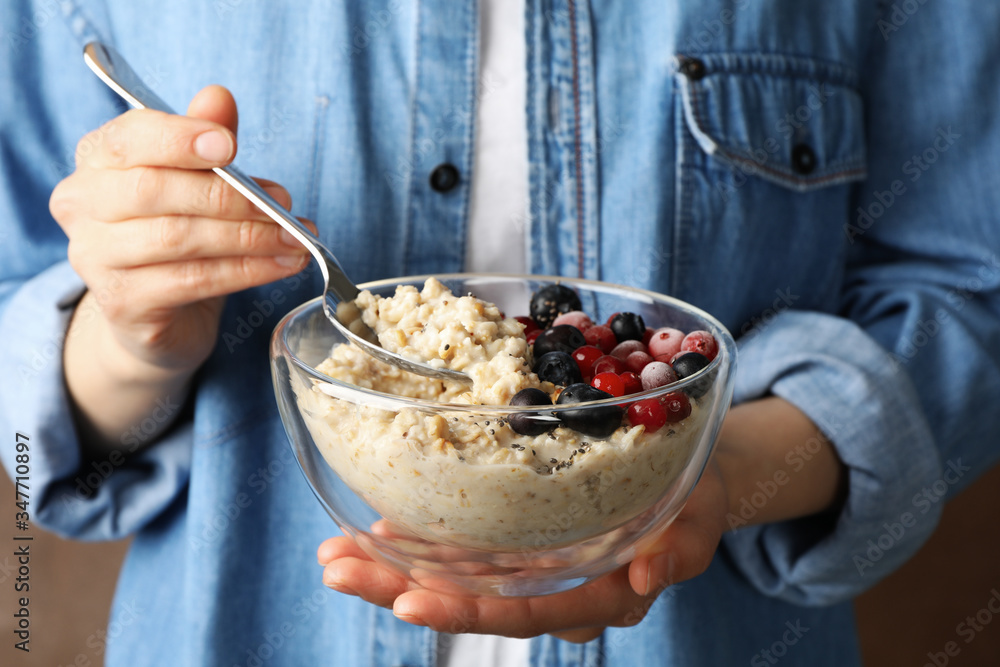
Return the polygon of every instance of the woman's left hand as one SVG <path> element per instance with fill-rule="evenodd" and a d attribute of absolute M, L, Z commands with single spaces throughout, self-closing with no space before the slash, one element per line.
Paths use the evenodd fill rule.
<path fill-rule="evenodd" d="M 596 638 L 608 626 L 624 627 L 635 625 L 643 619 L 659 594 L 667 587 L 698 575 L 710 564 L 726 526 L 727 497 L 717 465 L 710 463 L 680 514 L 648 550 L 623 567 L 587 584 L 566 592 L 538 597 L 471 597 L 425 588 L 390 568 L 375 562 L 349 537 L 338 537 L 323 541 L 318 550 L 318 561 L 325 568 L 323 582 L 333 589 L 390 609 L 402 620 L 441 632 L 489 634 L 525 638 L 548 633 L 567 641 L 584 642 Z"/>

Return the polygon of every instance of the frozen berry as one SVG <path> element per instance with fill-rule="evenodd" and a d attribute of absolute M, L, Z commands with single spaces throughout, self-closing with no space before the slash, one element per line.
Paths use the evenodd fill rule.
<path fill-rule="evenodd" d="M 650 354 L 655 357 L 666 356 L 666 362 L 680 351 L 684 336 L 684 332 L 673 328 L 665 327 L 655 331 L 648 344 Z"/>
<path fill-rule="evenodd" d="M 653 358 L 646 352 L 639 350 L 631 353 L 626 357 L 625 362 L 628 370 L 637 373 L 641 373 L 645 366 L 652 362 Z"/>
<path fill-rule="evenodd" d="M 687 395 L 681 392 L 673 392 L 659 398 L 660 403 L 664 406 L 667 421 L 673 423 L 681 421 L 690 415 L 691 411 L 691 406 Z"/>
<path fill-rule="evenodd" d="M 540 419 L 541 413 L 533 412 L 519 412 L 508 416 L 507 421 L 513 431 L 521 435 L 530 436 L 540 435 L 554 427 L 556 423 L 550 420 Z M 521 390 L 510 399 L 509 406 L 551 406 L 552 402 L 548 394 L 538 388 L 527 388 Z"/>
<path fill-rule="evenodd" d="M 643 344 L 647 345 L 651 339 L 654 333 L 653 329 L 647 326 L 643 334 L 642 340 Z"/>
<path fill-rule="evenodd" d="M 530 304 L 530 315 L 538 324 L 542 328 L 549 328 L 558 315 L 583 309 L 580 299 L 574 290 L 566 286 L 557 283 L 544 286 L 533 294 Z"/>
<path fill-rule="evenodd" d="M 642 390 L 649 390 L 668 385 L 678 380 L 678 376 L 672 367 L 662 361 L 653 361 L 644 367 L 640 375 Z"/>
<path fill-rule="evenodd" d="M 627 340 L 615 346 L 610 353 L 611 355 L 624 361 L 632 352 L 639 351 L 647 352 L 647 348 L 638 340 Z"/>
<path fill-rule="evenodd" d="M 673 368 L 680 380 L 691 376 L 708 366 L 710 362 L 704 355 L 696 352 L 684 352 L 676 357 L 672 363 Z"/>
<path fill-rule="evenodd" d="M 628 370 L 623 360 L 608 355 L 604 355 L 594 362 L 592 367 L 592 371 L 595 376 L 602 372 L 612 372 L 620 374 Z"/>
<path fill-rule="evenodd" d="M 589 436 L 602 439 L 609 437 L 621 424 L 622 417 L 624 412 L 622 408 L 616 405 L 594 406 L 557 412 L 558 416 L 565 426 Z M 564 389 L 557 400 L 556 404 L 569 404 L 613 398 L 610 394 L 585 384 L 575 384 Z"/>
<path fill-rule="evenodd" d="M 627 371 L 620 374 L 621 377 L 624 384 L 624 394 L 627 395 L 638 393 L 643 391 L 643 386 L 639 375 L 630 371 Z"/>
<path fill-rule="evenodd" d="M 587 314 L 582 311 L 571 311 L 571 312 L 560 314 L 553 322 L 553 326 L 563 325 L 564 324 L 574 326 L 582 332 L 584 332 L 595 324 L 593 322 Z"/>
<path fill-rule="evenodd" d="M 584 334 L 587 344 L 600 348 L 605 354 L 609 354 L 617 344 L 617 339 L 609 327 L 605 325 L 596 325 L 587 329 Z"/>
<path fill-rule="evenodd" d="M 576 349 L 571 355 L 579 367 L 581 374 L 586 379 L 594 376 L 592 366 L 603 354 L 599 348 L 588 345 L 585 345 Z"/>
<path fill-rule="evenodd" d="M 645 331 L 645 324 L 641 316 L 637 314 L 628 312 L 623 312 L 617 314 L 611 321 L 609 326 L 614 333 L 619 342 L 630 340 L 634 340 L 641 341 Z"/>
<path fill-rule="evenodd" d="M 571 355 L 561 351 L 553 351 L 545 354 L 535 361 L 533 370 L 538 376 L 540 380 L 550 382 L 557 385 L 566 386 L 582 382 L 583 378 L 578 365 Z"/>
<path fill-rule="evenodd" d="M 570 354 L 578 348 L 586 344 L 583 334 L 573 326 L 562 325 L 544 330 L 534 341 L 533 349 L 535 360 L 547 353 L 554 351 L 561 351 Z"/>
<path fill-rule="evenodd" d="M 630 422 L 634 425 L 641 425 L 645 427 L 646 432 L 653 433 L 660 429 L 667 422 L 668 418 L 667 411 L 659 399 L 653 398 L 638 401 L 629 406 L 627 412 Z"/>
<path fill-rule="evenodd" d="M 624 382 L 620 376 L 612 372 L 605 372 L 595 375 L 591 383 L 592 386 L 613 396 L 618 397 L 625 395 L 625 387 Z"/>
<path fill-rule="evenodd" d="M 525 316 L 518 316 L 513 318 L 524 326 L 524 332 L 526 336 L 534 331 L 538 330 L 539 328 L 536 322 L 532 318 Z"/>
<path fill-rule="evenodd" d="M 701 354 L 711 361 L 715 358 L 718 352 L 718 345 L 714 337 L 707 331 L 700 330 L 690 332 L 684 337 L 680 350 L 688 352 L 696 352 Z"/>

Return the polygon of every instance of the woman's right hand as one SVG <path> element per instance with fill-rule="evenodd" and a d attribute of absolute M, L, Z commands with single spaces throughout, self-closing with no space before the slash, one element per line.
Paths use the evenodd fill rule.
<path fill-rule="evenodd" d="M 130 110 L 85 137 L 77 147 L 77 170 L 55 187 L 49 209 L 69 238 L 68 259 L 88 288 L 70 327 L 63 358 L 67 383 L 78 409 L 104 439 L 118 440 L 115 436 L 148 411 L 157 398 L 180 391 L 215 347 L 225 295 L 293 275 L 305 266 L 309 258 L 304 248 L 210 169 L 230 163 L 236 154 L 237 109 L 233 97 L 223 87 L 211 86 L 196 94 L 185 117 L 149 110 Z M 106 406 L 115 390 L 141 390 L 132 408 L 114 416 Z M 290 206 L 290 196 L 280 185 L 259 181 L 282 205 Z M 89 402 L 87 396 L 96 392 L 102 400 Z"/>

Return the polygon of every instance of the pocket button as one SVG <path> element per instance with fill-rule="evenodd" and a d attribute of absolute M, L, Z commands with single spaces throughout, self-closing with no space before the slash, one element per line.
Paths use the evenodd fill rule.
<path fill-rule="evenodd" d="M 689 80 L 696 81 L 702 79 L 706 74 L 706 68 L 704 62 L 700 59 L 688 57 L 682 57 L 679 68 L 681 73 L 686 76 Z"/>
<path fill-rule="evenodd" d="M 817 165 L 817 161 L 815 153 L 811 147 L 804 143 L 800 143 L 793 146 L 791 158 L 793 171 L 801 175 L 807 175 L 813 172 Z"/>

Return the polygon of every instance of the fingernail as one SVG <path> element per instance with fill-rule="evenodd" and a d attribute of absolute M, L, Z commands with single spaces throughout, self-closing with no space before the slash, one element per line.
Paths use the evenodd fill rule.
<path fill-rule="evenodd" d="M 274 257 L 274 261 L 280 266 L 288 268 L 293 268 L 301 266 L 305 263 L 307 256 L 305 255 L 280 255 Z"/>
<path fill-rule="evenodd" d="M 660 554 L 652 558 L 647 565 L 647 578 L 645 586 L 644 595 L 649 595 L 661 588 L 665 588 L 673 584 L 674 571 L 676 558 L 672 551 L 664 554 Z M 662 572 L 666 574 L 662 576 L 654 576 Z"/>
<path fill-rule="evenodd" d="M 342 581 L 338 579 L 328 579 L 324 577 L 323 583 L 328 587 L 341 593 L 355 596 L 359 596 L 355 590 L 348 586 Z"/>
<path fill-rule="evenodd" d="M 217 130 L 212 130 L 201 134 L 197 137 L 194 143 L 194 149 L 197 155 L 204 160 L 210 162 L 225 162 L 229 160 L 233 151 L 233 146 L 230 137 Z"/>
<path fill-rule="evenodd" d="M 282 228 L 280 231 L 280 238 L 282 242 L 289 246 L 296 248 L 302 248 L 302 244 L 288 231 Z"/>
<path fill-rule="evenodd" d="M 398 611 L 393 608 L 393 614 L 399 619 L 410 624 L 420 626 L 426 626 L 427 624 L 420 617 L 405 611 Z"/>

